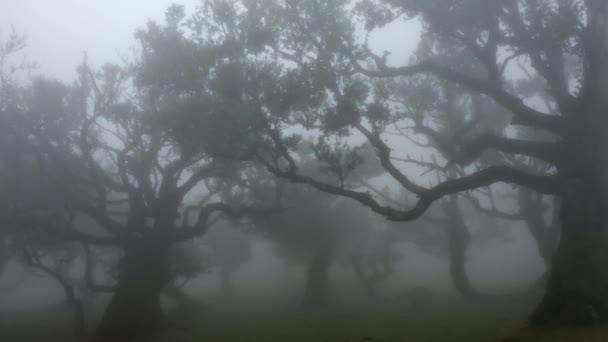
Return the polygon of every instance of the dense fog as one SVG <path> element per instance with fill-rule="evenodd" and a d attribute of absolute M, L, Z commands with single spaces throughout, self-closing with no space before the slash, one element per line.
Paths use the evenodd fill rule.
<path fill-rule="evenodd" d="M 608 141 L 605 136 L 608 108 L 608 2 L 600 0 L 306 0 L 89 1 L 44 1 L 0 2 L 0 208 L 0 339 L 11 341 L 604 341 L 608 334 L 608 286 L 606 236 L 608 189 Z"/>

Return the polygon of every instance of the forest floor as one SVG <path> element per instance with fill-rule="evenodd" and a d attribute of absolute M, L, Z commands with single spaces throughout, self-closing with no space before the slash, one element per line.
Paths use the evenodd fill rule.
<path fill-rule="evenodd" d="M 474 342 L 480 341 L 489 342 L 496 341 L 519 342 L 603 342 L 608 341 L 608 325 L 582 329 L 572 328 L 564 328 L 548 331 L 528 331 L 524 329 L 527 308 L 507 304 L 505 305 L 447 306 L 439 308 L 426 308 L 414 310 L 374 309 L 356 312 L 343 310 L 320 311 L 313 313 L 300 313 L 296 312 L 255 315 L 245 313 L 216 315 L 206 318 L 199 323 L 174 329 L 155 339 L 147 339 L 146 342 L 399 342 L 449 342 L 453 341 Z M 82 342 L 57 333 L 45 333 L 36 329 L 22 330 L 20 334 L 14 329 L 0 329 L 0 341 L 13 342 Z"/>
<path fill-rule="evenodd" d="M 233 317 L 221 319 L 216 318 L 194 330 L 173 333 L 157 341 L 169 341 L 192 342 L 202 341 L 225 342 L 277 342 L 281 341 L 298 342 L 442 342 L 490 342 L 494 341 L 517 342 L 604 342 L 608 341 L 608 326 L 599 326 L 591 328 L 563 328 L 554 330 L 532 331 L 524 329 L 527 311 L 520 307 L 510 307 L 485 306 L 467 307 L 450 307 L 438 309 L 406 310 L 383 310 L 355 313 L 330 311 L 305 314 L 301 313 L 253 318 L 249 317 Z"/>

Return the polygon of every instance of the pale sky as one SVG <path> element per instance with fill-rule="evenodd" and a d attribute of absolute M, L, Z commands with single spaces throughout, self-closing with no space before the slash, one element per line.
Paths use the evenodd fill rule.
<path fill-rule="evenodd" d="M 148 19 L 162 20 L 165 9 L 173 3 L 185 5 L 187 12 L 191 12 L 200 0 L 0 0 L 0 41 L 6 37 L 11 26 L 28 37 L 27 56 L 39 65 L 37 73 L 67 81 L 74 79 L 76 66 L 82 61 L 83 52 L 86 51 L 92 65 L 97 66 L 106 62 L 119 62 L 122 56 L 128 56 L 135 45 L 134 36 L 135 30 L 144 26 Z M 383 31 L 372 36 L 370 41 L 373 49 L 379 53 L 387 49 L 394 52 L 389 61 L 393 64 L 401 64 L 406 62 L 406 57 L 413 49 L 417 43 L 418 27 L 416 23 L 404 24 L 400 23 L 391 25 Z"/>
<path fill-rule="evenodd" d="M 136 29 L 144 26 L 148 19 L 162 19 L 165 9 L 174 2 L 186 5 L 187 9 L 192 9 L 198 0 L 29 0 L 0 0 L 0 32 L 4 38 L 12 25 L 18 32 L 27 34 L 28 40 L 27 54 L 29 58 L 38 63 L 40 73 L 65 80 L 74 78 L 76 66 L 82 61 L 83 52 L 86 51 L 92 64 L 97 65 L 107 62 L 119 62 L 121 56 L 128 55 L 135 43 L 133 34 Z"/>

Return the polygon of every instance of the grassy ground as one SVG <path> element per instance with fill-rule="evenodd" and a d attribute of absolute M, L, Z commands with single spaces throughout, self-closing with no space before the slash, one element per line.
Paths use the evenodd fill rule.
<path fill-rule="evenodd" d="M 222 342 L 226 341 L 247 341 L 254 342 L 277 341 L 308 342 L 360 342 L 417 341 L 487 341 L 503 339 L 519 325 L 513 321 L 501 322 L 498 316 L 477 326 L 475 316 L 462 314 L 455 316 L 444 314 L 404 314 L 392 312 L 379 312 L 364 314 L 339 314 L 326 312 L 313 314 L 294 314 L 281 317 L 242 320 L 226 320 L 212 323 L 198 330 L 171 336 L 162 341 L 180 340 L 185 342 L 206 340 Z"/>
<path fill-rule="evenodd" d="M 205 319 L 194 325 L 174 329 L 162 336 L 152 340 L 156 342 L 345 342 L 390 342 L 394 341 L 429 342 L 459 341 L 468 342 L 484 341 L 535 342 L 603 342 L 608 341 L 608 327 L 602 326 L 583 329 L 566 328 L 549 331 L 522 331 L 526 315 L 527 308 L 506 305 L 496 306 L 463 306 L 455 305 L 438 308 L 418 310 L 372 309 L 354 313 L 347 311 L 320 311 L 312 313 L 302 313 L 296 312 L 259 315 L 247 314 L 225 314 Z M 43 341 L 80 342 L 58 334 L 37 332 L 31 330 L 19 336 L 15 334 L 8 335 L 0 333 L 0 341 L 14 342 Z"/>
<path fill-rule="evenodd" d="M 505 341 L 522 342 L 564 341 L 573 342 L 608 342 L 608 327 L 600 327 L 581 329 L 560 329 L 553 331 L 527 331 L 523 329 L 528 308 L 505 306 L 445 307 L 415 311 L 391 310 L 378 310 L 356 313 L 329 311 L 303 314 L 297 313 L 259 317 L 250 316 L 215 318 L 195 329 L 172 333 L 157 340 L 162 342 L 169 341 L 194 342 L 201 341 L 226 342 L 276 342 L 280 341 L 301 342 L 391 342 L 395 341 L 430 342 L 446 342 L 450 341 L 477 342 Z"/>

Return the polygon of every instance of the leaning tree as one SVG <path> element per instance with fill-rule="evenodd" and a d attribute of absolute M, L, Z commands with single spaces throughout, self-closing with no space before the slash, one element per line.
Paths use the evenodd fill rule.
<path fill-rule="evenodd" d="M 262 147 L 258 158 L 272 173 L 295 182 L 308 184 L 322 191 L 353 199 L 391 220 L 406 221 L 417 219 L 436 201 L 446 196 L 500 183 L 515 184 L 559 199 L 561 234 L 552 263 L 544 297 L 531 317 L 531 323 L 539 324 L 565 320 L 593 321 L 608 316 L 608 296 L 604 264 L 608 257 L 605 252 L 606 142 L 604 131 L 608 101 L 604 95 L 608 76 L 605 65 L 607 58 L 608 3 L 600 0 L 513 0 L 415 1 L 371 0 L 360 1 L 353 7 L 350 1 L 241 1 L 208 1 L 204 11 L 215 11 L 211 21 L 222 22 L 215 34 L 235 46 L 239 40 L 246 48 L 238 50 L 258 66 L 262 60 L 277 62 L 277 66 L 258 83 L 258 91 L 248 92 L 254 106 L 251 110 L 267 121 L 266 132 L 270 143 Z M 306 130 L 339 137 L 340 143 L 327 148 L 336 156 L 345 140 L 363 138 L 375 147 L 378 158 L 386 171 L 400 186 L 417 196 L 416 202 L 405 208 L 386 205 L 370 194 L 339 182 L 325 182 L 299 171 L 294 151 L 294 125 Z M 407 104 L 392 102 L 393 89 L 385 86 L 388 80 L 402 79 L 412 83 L 427 77 L 457 86 L 469 93 L 461 101 L 471 101 L 477 97 L 495 104 L 510 116 L 509 127 L 518 127 L 501 133 L 485 131 L 446 137 L 436 133 L 436 127 L 426 121 L 432 113 L 415 108 L 417 96 L 444 96 L 440 89 L 434 87 L 413 95 Z M 395 122 L 414 127 L 411 133 L 433 140 L 443 138 L 446 167 L 463 166 L 464 173 L 437 181 L 413 177 L 411 169 L 393 158 L 407 147 L 392 138 L 390 128 Z M 419 49 L 426 49 L 426 56 L 417 56 L 404 65 L 395 65 L 388 57 L 369 50 L 365 36 L 389 23 L 404 20 L 418 20 L 422 29 Z M 552 166 L 538 173 L 500 159 L 478 168 L 473 167 L 487 150 L 539 160 Z M 543 85 L 542 93 L 529 93 L 517 88 L 517 83 L 532 80 Z M 468 64 L 450 63 L 449 55 L 460 54 Z M 321 162 L 340 164 L 339 158 L 327 158 Z M 514 132 L 522 130 L 533 132 L 525 137 Z"/>

